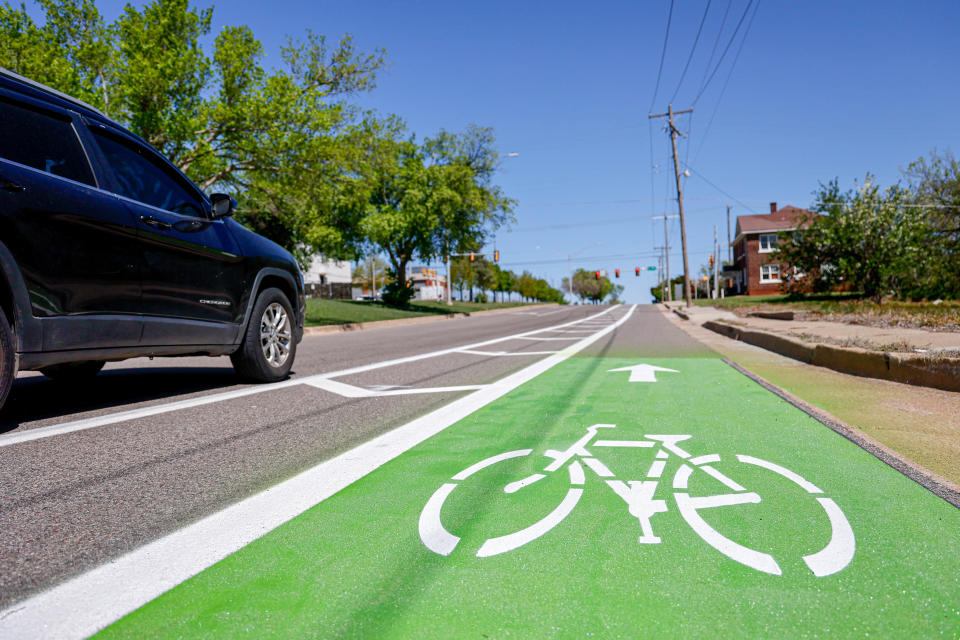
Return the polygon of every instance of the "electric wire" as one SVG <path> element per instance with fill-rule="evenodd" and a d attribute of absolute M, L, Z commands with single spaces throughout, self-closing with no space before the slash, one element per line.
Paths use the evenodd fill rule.
<path fill-rule="evenodd" d="M 653 107 L 656 102 L 656 98 L 658 94 L 659 86 L 661 79 L 662 73 L 670 30 L 674 5 L 674 0 L 671 0 L 669 10 L 664 42 L 661 55 L 655 88 L 652 101 L 648 111 L 652 112 Z"/>
<path fill-rule="evenodd" d="M 728 17 L 728 15 L 732 6 L 733 0 L 728 0 L 727 6 L 720 24 L 710 56 L 704 69 L 704 73 L 700 85 L 700 89 L 705 84 L 718 46 L 722 36 L 724 27 Z"/>
<path fill-rule="evenodd" d="M 752 24 L 760 5 L 760 0 L 757 0 L 753 13 L 750 18 L 733 61 L 712 112 L 706 128 L 705 129 L 694 158 L 693 164 L 695 164 L 703 148 L 706 138 L 709 133 L 725 92 L 728 86 L 734 70 L 736 66 L 751 28 Z"/>
<path fill-rule="evenodd" d="M 739 204 L 752 213 L 756 214 L 755 210 L 729 194 L 716 185 L 704 176 L 702 172 L 696 171 L 684 162 L 686 168 L 697 175 L 709 185 L 722 194 Z"/>
<path fill-rule="evenodd" d="M 697 31 L 694 42 L 681 75 L 677 86 L 670 100 L 671 105 L 673 103 L 682 85 L 697 47 L 712 1 L 713 0 L 707 0 L 706 6 Z"/>
<path fill-rule="evenodd" d="M 723 52 L 717 62 L 707 81 L 702 87 L 693 101 L 692 106 L 694 106 L 712 81 L 723 62 L 725 57 L 736 38 L 743 23 L 753 5 L 754 0 L 749 0 L 748 4 Z"/>

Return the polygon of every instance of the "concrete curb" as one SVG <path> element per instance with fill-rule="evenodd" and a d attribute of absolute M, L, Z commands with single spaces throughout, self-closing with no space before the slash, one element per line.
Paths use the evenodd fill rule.
<path fill-rule="evenodd" d="M 395 319 L 361 323 L 351 323 L 308 327 L 304 328 L 304 336 L 336 334 L 355 331 L 384 328 L 425 323 L 484 315 L 493 315 L 512 312 L 552 307 L 560 305 L 538 304 L 488 310 L 450 314 L 439 314 L 421 317 Z"/>
<path fill-rule="evenodd" d="M 763 331 L 743 328 L 717 321 L 707 321 L 702 326 L 729 338 L 742 341 L 806 363 L 829 368 L 845 373 L 909 384 L 960 392 L 960 358 L 941 357 L 917 354 L 882 352 L 824 344 L 811 344 L 795 339 Z"/>

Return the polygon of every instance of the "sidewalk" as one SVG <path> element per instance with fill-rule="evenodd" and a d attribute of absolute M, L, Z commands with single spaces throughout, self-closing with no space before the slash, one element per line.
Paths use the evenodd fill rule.
<path fill-rule="evenodd" d="M 777 319 L 754 317 L 740 317 L 731 312 L 710 307 L 685 307 L 684 302 L 669 302 L 664 304 L 681 317 L 720 334 L 758 346 L 807 363 L 827 367 L 841 372 L 960 392 L 960 333 L 893 327 L 876 327 L 807 319 Z"/>

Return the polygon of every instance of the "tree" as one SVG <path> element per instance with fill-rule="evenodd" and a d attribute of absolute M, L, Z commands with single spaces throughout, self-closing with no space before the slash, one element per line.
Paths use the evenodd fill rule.
<path fill-rule="evenodd" d="M 324 36 L 308 32 L 303 40 L 289 39 L 281 54 L 282 68 L 268 71 L 262 67 L 263 49 L 248 26 L 226 27 L 216 36 L 211 57 L 200 42 L 210 31 L 213 9 L 197 9 L 187 0 L 153 0 L 138 8 L 129 3 L 114 23 L 106 25 L 92 0 L 38 0 L 45 15 L 44 26 L 38 27 L 22 8 L 0 5 L 0 65 L 92 103 L 154 145 L 200 186 L 234 193 L 239 201 L 238 218 L 294 253 L 304 263 L 317 249 L 336 259 L 355 258 L 364 240 L 356 229 L 365 191 L 357 188 L 364 137 L 358 111 L 344 102 L 345 97 L 373 88 L 376 73 L 384 64 L 384 52 L 357 53 L 349 34 L 330 46 Z"/>
<path fill-rule="evenodd" d="M 482 136 L 479 142 L 474 129 L 469 129 L 461 136 L 441 132 L 438 138 L 419 145 L 398 120 L 375 124 L 368 151 L 370 179 L 368 205 L 359 225 L 366 237 L 385 252 L 393 265 L 398 282 L 404 283 L 406 266 L 416 255 L 425 260 L 474 250 L 482 245 L 486 233 L 498 227 L 509 219 L 511 202 L 500 195 L 500 189 L 488 183 L 491 176 L 487 171 L 488 159 L 497 156 L 492 145 L 492 134 Z M 474 264 L 475 277 L 484 279 L 469 283 L 485 287 L 493 286 L 491 276 Z"/>
<path fill-rule="evenodd" d="M 16 9 L 5 3 L 0 9 L 0 65 L 34 80 L 47 84 L 89 103 L 109 113 L 111 104 L 110 95 L 113 86 L 116 58 L 113 42 L 116 31 L 105 23 L 93 0 L 37 0 L 45 15 L 44 25 L 39 27 L 27 13 L 23 5 Z"/>
<path fill-rule="evenodd" d="M 476 275 L 476 284 L 481 291 L 488 290 L 492 290 L 495 286 L 497 282 L 497 276 L 495 270 L 495 265 L 482 256 L 478 256 L 474 265 L 474 271 Z"/>
<path fill-rule="evenodd" d="M 832 285 L 842 281 L 848 282 L 879 303 L 886 294 L 903 294 L 920 276 L 926 260 L 923 247 L 930 230 L 922 218 L 910 210 L 911 195 L 897 184 L 882 192 L 868 173 L 862 187 L 841 193 L 836 180 L 820 187 L 813 210 L 820 213 L 802 233 L 793 236 L 779 246 L 783 260 L 823 285 Z"/>
<path fill-rule="evenodd" d="M 512 291 L 516 277 L 512 271 L 502 269 L 495 265 L 495 269 L 497 277 L 495 288 L 500 294 L 500 301 L 503 302 L 503 295 Z"/>
<path fill-rule="evenodd" d="M 908 179 L 913 197 L 914 214 L 922 217 L 931 228 L 926 249 L 927 258 L 924 271 L 916 289 L 911 293 L 917 297 L 960 297 L 960 238 L 960 162 L 949 151 L 940 156 L 934 149 L 927 158 L 921 158 L 910 164 L 904 172 Z"/>
<path fill-rule="evenodd" d="M 606 276 L 602 276 L 598 279 L 594 271 L 588 271 L 582 268 L 575 271 L 573 275 L 573 290 L 582 303 L 585 300 L 589 300 L 594 303 L 597 304 L 604 300 L 613 290 L 614 286 Z"/>
<path fill-rule="evenodd" d="M 463 290 L 466 286 L 471 289 L 471 299 L 472 297 L 472 288 L 476 281 L 476 274 L 473 268 L 473 264 L 466 255 L 454 259 L 451 263 L 451 286 L 457 288 L 459 292 L 459 298 L 463 301 Z"/>

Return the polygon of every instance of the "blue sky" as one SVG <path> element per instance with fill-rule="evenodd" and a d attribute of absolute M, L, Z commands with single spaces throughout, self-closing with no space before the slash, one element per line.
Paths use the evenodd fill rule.
<path fill-rule="evenodd" d="M 376 90 L 359 98 L 360 105 L 400 115 L 420 137 L 477 123 L 495 128 L 501 153 L 520 154 L 505 161 L 497 182 L 518 202 L 516 225 L 496 237 L 503 267 L 529 270 L 558 284 L 567 271 L 566 255 L 583 250 L 572 266 L 621 271 L 627 302 L 647 302 L 655 273 L 633 276 L 633 267 L 657 265 L 655 246 L 663 245 L 663 224 L 650 216 L 677 213 L 668 138 L 660 122 L 648 123 L 671 0 L 628 2 L 373 1 L 235 0 L 215 4 L 214 32 L 225 25 L 248 24 L 266 47 L 268 66 L 279 65 L 279 48 L 287 35 L 299 36 L 307 27 L 334 39 L 349 31 L 361 50 L 385 47 L 390 67 L 380 74 Z M 722 255 L 726 256 L 726 205 L 733 205 L 733 215 L 768 212 L 769 201 L 807 207 L 818 182 L 838 177 L 845 188 L 870 170 L 883 185 L 900 179 L 900 168 L 934 148 L 958 151 L 960 87 L 955 41 L 960 21 L 960 3 L 950 0 L 928 2 L 819 0 L 784 2 L 753 0 L 753 6 L 718 70 L 697 101 L 693 115 L 678 118 L 679 129 L 690 133 L 679 148 L 692 170 L 684 184 L 691 271 L 697 271 L 712 251 L 714 225 L 719 225 Z M 750 0 L 712 0 L 684 83 L 677 88 L 708 0 L 676 0 L 654 112 L 663 112 L 676 91 L 674 109 L 688 109 L 701 88 L 719 31 L 714 66 Z M 671 220 L 671 276 L 682 266 L 677 220 Z M 123 2 L 97 1 L 108 20 L 117 15 Z"/>

